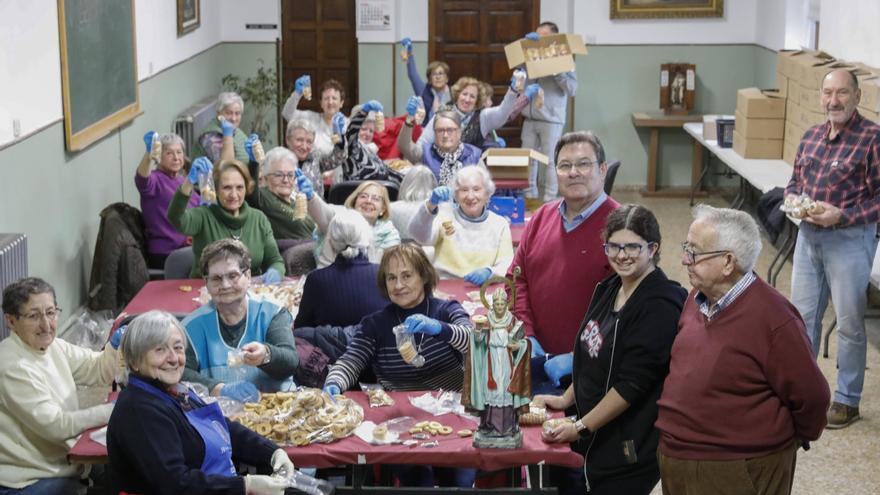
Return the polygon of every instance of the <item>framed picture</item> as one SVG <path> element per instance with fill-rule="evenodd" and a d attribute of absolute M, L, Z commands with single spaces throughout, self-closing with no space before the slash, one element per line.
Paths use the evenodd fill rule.
<path fill-rule="evenodd" d="M 724 0 L 610 0 L 610 19 L 677 18 L 718 17 L 723 17 L 723 6 Z"/>
<path fill-rule="evenodd" d="M 196 29 L 200 26 L 200 0 L 177 0 L 177 28 L 178 38 Z"/>

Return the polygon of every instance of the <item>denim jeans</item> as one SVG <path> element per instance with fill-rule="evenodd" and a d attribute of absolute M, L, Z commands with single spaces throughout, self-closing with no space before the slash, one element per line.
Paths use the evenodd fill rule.
<path fill-rule="evenodd" d="M 68 495 L 77 494 L 79 490 L 86 488 L 80 483 L 78 479 L 72 478 L 44 478 L 26 487 L 18 489 L 14 488 L 9 488 L 0 486 L 0 495 Z"/>
<path fill-rule="evenodd" d="M 867 287 L 877 244 L 875 224 L 835 229 L 825 229 L 803 222 L 800 226 L 793 262 L 791 301 L 802 315 L 812 345 L 814 357 L 818 355 L 822 334 L 822 320 L 830 298 L 833 303 L 837 320 L 838 338 L 837 362 L 838 366 L 837 388 L 834 395 L 834 401 L 853 407 L 858 407 L 863 387 L 866 361 L 867 342 L 864 321 L 867 299 Z"/>

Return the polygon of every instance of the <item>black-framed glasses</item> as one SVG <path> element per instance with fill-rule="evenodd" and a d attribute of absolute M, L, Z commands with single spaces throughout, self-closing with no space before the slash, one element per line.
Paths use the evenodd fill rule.
<path fill-rule="evenodd" d="M 609 257 L 618 257 L 621 251 L 627 256 L 631 258 L 639 256 L 643 248 L 653 243 L 626 243 L 622 244 L 610 242 L 605 242 L 603 246 L 605 254 Z"/>
<path fill-rule="evenodd" d="M 575 162 L 563 161 L 556 164 L 556 172 L 563 174 L 569 174 L 575 168 L 579 173 L 586 174 L 599 162 L 585 159 Z"/>
<path fill-rule="evenodd" d="M 684 258 L 688 265 L 692 265 L 697 263 L 697 256 L 716 256 L 728 253 L 731 251 L 729 250 L 718 250 L 712 251 L 696 252 L 693 247 L 687 242 L 683 242 L 681 245 Z"/>
<path fill-rule="evenodd" d="M 284 172 L 274 172 L 274 173 L 267 174 L 271 176 L 280 181 L 286 179 L 291 182 L 295 179 L 295 172 L 282 173 Z"/>
<path fill-rule="evenodd" d="M 237 270 L 224 274 L 220 274 L 207 276 L 206 279 L 207 283 L 214 286 L 220 286 L 223 284 L 224 280 L 229 282 L 231 285 L 237 283 L 247 270 Z"/>
<path fill-rule="evenodd" d="M 44 311 L 36 310 L 23 314 L 17 315 L 21 318 L 26 320 L 32 324 L 38 324 L 44 317 L 51 321 L 56 321 L 60 316 L 63 310 L 57 306 L 53 308 L 49 308 Z"/>

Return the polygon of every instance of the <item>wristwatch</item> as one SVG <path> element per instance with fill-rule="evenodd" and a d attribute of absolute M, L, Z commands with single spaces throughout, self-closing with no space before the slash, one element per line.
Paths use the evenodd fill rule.
<path fill-rule="evenodd" d="M 573 423 L 578 434 L 585 437 L 590 435 L 593 433 L 586 426 L 581 419 L 579 419 Z"/>
<path fill-rule="evenodd" d="M 266 355 L 261 365 L 264 365 L 269 363 L 271 359 L 271 349 L 268 345 L 264 344 L 264 346 L 266 350 Z"/>

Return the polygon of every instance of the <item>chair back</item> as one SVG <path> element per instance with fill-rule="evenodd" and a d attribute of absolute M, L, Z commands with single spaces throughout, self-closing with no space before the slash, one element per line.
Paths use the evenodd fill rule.
<path fill-rule="evenodd" d="M 340 182 L 332 185 L 328 194 L 328 202 L 331 204 L 343 205 L 348 196 L 364 181 L 360 180 L 349 180 Z M 388 191 L 390 201 L 394 202 L 397 198 L 399 187 L 396 183 L 389 181 L 373 181 L 385 187 Z"/>
<path fill-rule="evenodd" d="M 166 259 L 164 267 L 164 275 L 166 280 L 179 279 L 189 279 L 191 270 L 194 262 L 194 253 L 191 246 L 180 248 L 171 252 Z"/>
<path fill-rule="evenodd" d="M 604 185 L 604 191 L 607 195 L 611 195 L 612 190 L 615 179 L 619 168 L 622 163 L 618 160 L 607 161 L 607 171 L 605 180 Z"/>

